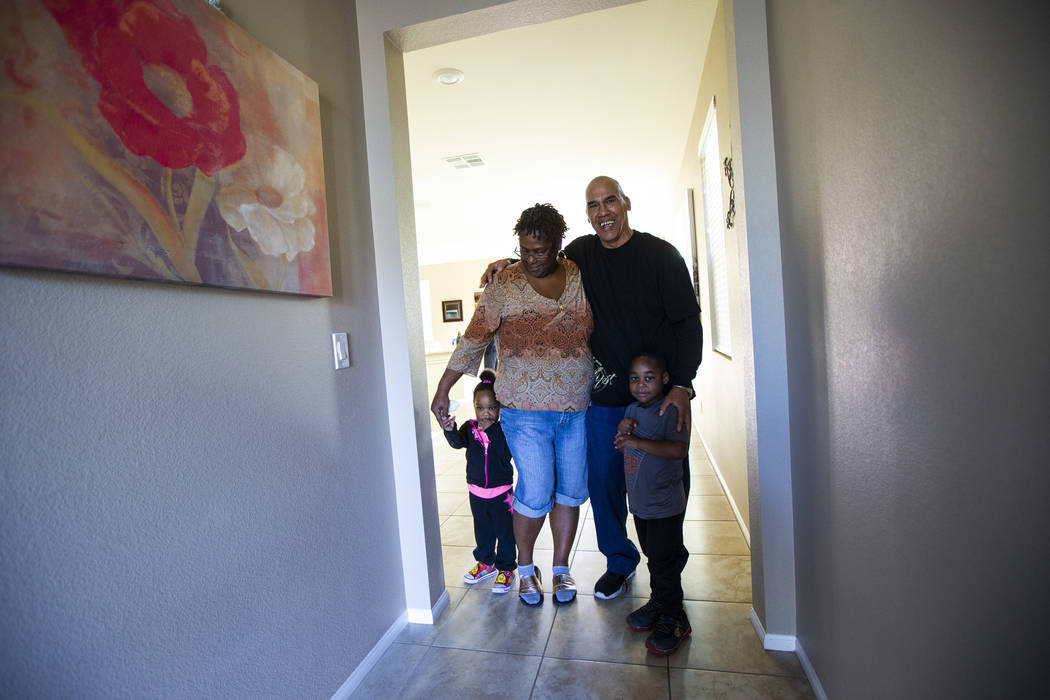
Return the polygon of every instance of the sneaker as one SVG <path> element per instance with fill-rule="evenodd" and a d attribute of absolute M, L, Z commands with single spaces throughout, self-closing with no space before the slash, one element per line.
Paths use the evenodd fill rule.
<path fill-rule="evenodd" d="M 516 575 L 514 571 L 509 570 L 507 571 L 499 571 L 492 588 L 492 594 L 504 594 L 509 592 L 514 585 Z"/>
<path fill-rule="evenodd" d="M 470 585 L 475 584 L 497 575 L 497 569 L 478 561 L 473 568 L 463 577 L 464 582 Z"/>
<path fill-rule="evenodd" d="M 626 576 L 609 571 L 606 571 L 597 581 L 594 588 L 594 596 L 599 599 L 605 600 L 617 597 L 624 590 L 627 583 L 634 575 L 633 571 Z"/>
<path fill-rule="evenodd" d="M 661 612 L 660 606 L 655 600 L 650 599 L 646 604 L 629 614 L 626 618 L 627 624 L 633 629 L 637 631 L 647 631 L 653 629 L 659 619 Z"/>
<path fill-rule="evenodd" d="M 662 613 L 654 629 L 645 642 L 646 647 L 649 651 L 661 655 L 669 655 L 674 653 L 685 639 L 691 634 L 691 628 L 688 619 L 683 611 L 680 619 Z"/>

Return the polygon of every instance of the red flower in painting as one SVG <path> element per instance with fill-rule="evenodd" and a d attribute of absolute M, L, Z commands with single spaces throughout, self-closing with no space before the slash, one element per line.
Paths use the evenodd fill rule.
<path fill-rule="evenodd" d="M 176 9 L 170 0 L 43 0 L 61 27 L 70 46 L 81 55 L 84 68 L 101 86 L 97 107 L 127 148 L 138 155 L 151 157 L 166 167 L 178 169 L 194 165 L 208 175 L 243 158 L 247 147 L 240 126 L 238 96 L 223 69 L 207 63 L 207 48 L 191 20 Z"/>

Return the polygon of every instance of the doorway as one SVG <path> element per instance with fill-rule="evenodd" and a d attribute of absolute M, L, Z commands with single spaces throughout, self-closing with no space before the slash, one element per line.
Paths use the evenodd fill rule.
<path fill-rule="evenodd" d="M 762 492 L 749 495 L 752 533 L 764 523 L 770 532 L 762 540 L 763 550 L 754 554 L 761 559 L 754 606 L 767 628 L 790 638 L 794 631 L 794 613 L 793 584 L 793 547 L 791 543 L 790 472 L 786 443 L 786 369 L 778 359 L 783 356 L 783 299 L 775 293 L 779 278 L 779 234 L 776 227 L 775 176 L 772 180 L 771 115 L 768 103 L 768 73 L 764 78 L 765 105 L 762 104 L 763 79 L 753 74 L 763 62 L 753 60 L 753 54 L 765 55 L 764 5 L 756 2 L 727 2 L 727 23 L 736 48 L 729 60 L 742 112 L 763 116 L 769 124 L 768 148 L 764 154 L 756 147 L 747 164 L 747 179 L 741 167 L 738 176 L 738 209 L 747 200 L 751 205 L 746 245 L 753 284 L 750 297 L 755 349 L 754 383 L 774 390 L 762 393 L 762 403 L 751 395 L 748 424 L 754 438 L 748 452 L 748 475 L 763 479 Z M 377 232 L 400 218 L 402 235 L 414 236 L 413 213 L 407 205 L 414 201 L 411 184 L 405 182 L 408 150 L 401 140 L 401 127 L 407 127 L 407 112 L 397 112 L 403 107 L 404 58 L 398 48 L 389 44 L 383 58 L 394 57 L 387 67 L 391 98 L 366 84 L 366 118 L 386 111 L 386 127 L 368 131 L 371 182 L 389 182 L 388 172 L 398 172 L 396 187 L 373 193 L 373 224 Z M 411 319 L 418 309 L 418 282 L 405 266 L 405 275 L 395 275 L 397 264 L 390 277 L 380 276 L 380 297 L 400 301 L 407 307 L 403 321 L 407 336 L 419 337 L 419 321 Z M 422 352 L 412 351 L 407 358 L 392 357 L 412 368 L 412 385 L 389 386 L 397 396 L 411 395 L 414 404 L 427 405 Z M 436 538 L 432 530 L 437 514 L 432 513 L 427 524 L 421 519 L 402 521 L 402 535 L 432 546 Z M 413 453 L 394 457 L 399 464 L 410 458 L 413 464 L 433 460 L 425 429 L 417 416 L 417 438 Z M 377 255 L 381 267 L 396 260 L 401 266 L 406 262 L 399 247 L 377 242 Z M 761 143 L 761 124 L 752 135 L 748 122 L 738 122 L 744 143 Z M 375 67 L 376 52 L 362 43 L 363 72 Z M 405 464 L 396 468 L 406 480 L 425 478 L 422 471 Z M 393 153 L 381 143 L 383 136 L 393 137 Z M 780 304 L 780 329 L 776 328 L 776 308 Z M 388 325 L 384 323 L 384 347 L 388 346 Z M 760 166 L 764 155 L 769 163 L 765 173 Z M 498 15 L 500 8 L 487 8 L 490 16 Z M 427 548 L 427 561 L 433 561 L 432 548 Z M 432 591 L 437 571 L 430 571 Z M 369 26 L 359 26 L 359 32 L 368 33 Z M 776 274 L 765 276 L 773 265 Z M 421 341 L 410 344 L 421 349 Z M 768 595 L 771 587 L 777 595 Z"/>

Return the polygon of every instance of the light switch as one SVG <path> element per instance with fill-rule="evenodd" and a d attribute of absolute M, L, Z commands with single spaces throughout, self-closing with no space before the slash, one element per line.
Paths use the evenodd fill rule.
<path fill-rule="evenodd" d="M 348 334 L 344 332 L 332 334 L 332 343 L 334 362 L 334 366 L 335 370 L 349 368 L 350 364 L 348 338 Z"/>

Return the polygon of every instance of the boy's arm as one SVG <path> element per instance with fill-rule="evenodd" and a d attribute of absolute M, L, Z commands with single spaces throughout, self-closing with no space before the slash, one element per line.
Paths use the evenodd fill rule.
<path fill-rule="evenodd" d="M 657 457 L 669 459 L 684 459 L 688 452 L 688 443 L 674 440 L 651 440 L 638 437 L 634 435 L 618 434 L 613 442 L 618 450 L 622 451 L 628 448 L 637 449 Z"/>
<path fill-rule="evenodd" d="M 666 414 L 659 417 L 660 423 L 654 432 L 662 439 L 650 439 L 639 437 L 634 434 L 619 433 L 614 440 L 614 446 L 622 452 L 629 448 L 639 450 L 657 457 L 669 459 L 684 459 L 688 453 L 688 445 L 689 433 L 685 430 L 676 428 L 677 416 L 677 411 L 672 408 Z M 628 407 L 625 420 L 632 419 L 637 427 L 637 420 L 632 418 L 632 407 Z"/>

